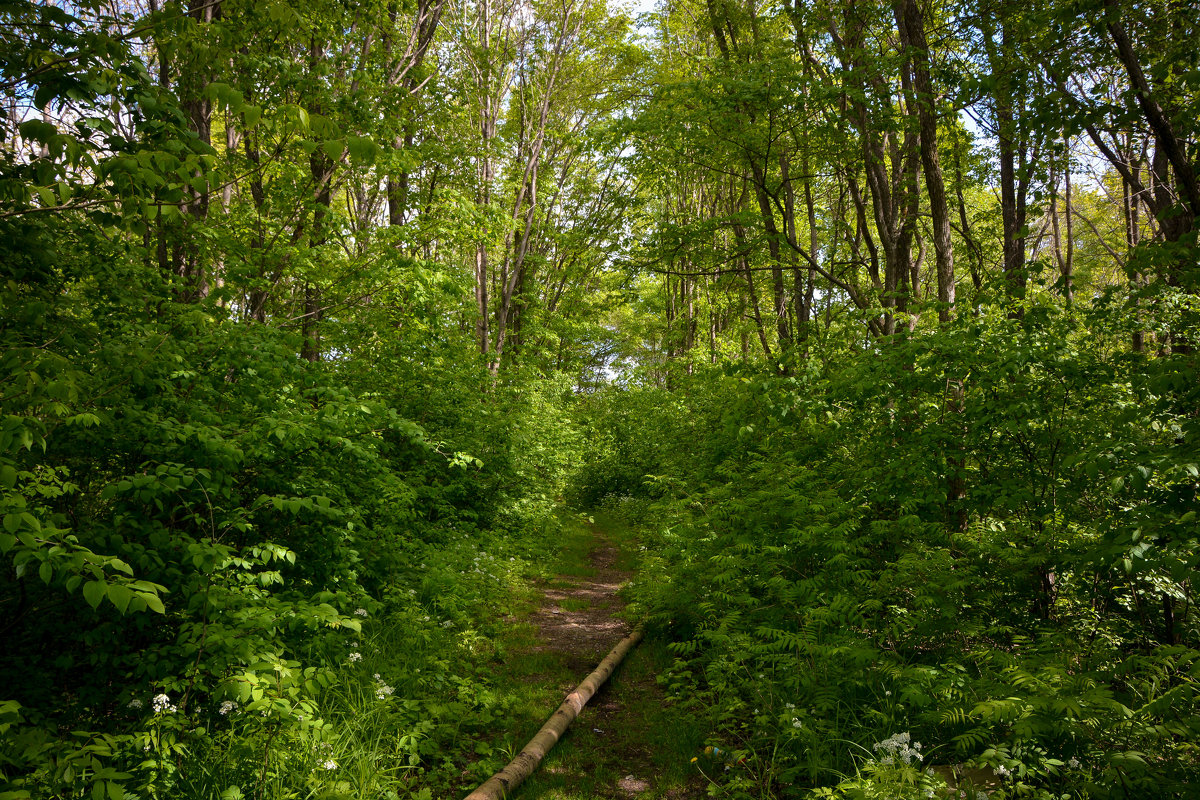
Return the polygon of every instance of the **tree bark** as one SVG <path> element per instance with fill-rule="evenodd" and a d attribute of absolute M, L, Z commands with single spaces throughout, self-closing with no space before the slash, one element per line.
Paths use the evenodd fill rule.
<path fill-rule="evenodd" d="M 640 641 L 643 634 L 641 629 L 637 629 L 619 643 L 563 702 L 538 732 L 509 764 L 468 795 L 464 800 L 500 800 L 507 797 L 527 778 L 533 773 L 547 753 L 552 749 L 598 689 L 604 684 L 624 658 Z"/>
<path fill-rule="evenodd" d="M 924 16 L 916 0 L 902 0 L 895 8 L 898 26 L 905 35 L 909 48 L 920 135 L 920 153 L 932 220 L 939 303 L 938 317 L 941 323 L 948 322 L 955 303 L 955 280 L 949 211 L 938 148 L 935 100 L 930 77 L 930 60 L 925 32 Z"/>

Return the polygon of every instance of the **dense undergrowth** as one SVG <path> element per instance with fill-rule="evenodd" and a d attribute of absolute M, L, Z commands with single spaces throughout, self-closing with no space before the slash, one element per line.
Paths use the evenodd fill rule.
<path fill-rule="evenodd" d="M 671 641 L 678 660 L 663 679 L 677 698 L 709 721 L 711 743 L 730 755 L 718 775 L 720 796 L 894 798 L 985 792 L 992 798 L 1190 797 L 1200 781 L 1200 620 L 1195 612 L 1197 441 L 1195 355 L 1143 356 L 1124 348 L 1119 309 L 1106 307 L 1086 316 L 1033 306 L 1020 321 L 990 310 L 939 332 L 912 335 L 838 362 L 808 361 L 784 378 L 728 367 L 680 377 L 676 391 L 645 389 L 599 395 L 591 402 L 592 452 L 576 486 L 577 497 L 642 524 L 649 552 L 633 596 L 656 630 Z"/>
<path fill-rule="evenodd" d="M 3 289 L 0 462 L 0 547 L 16 572 L 0 586 L 4 646 L 0 650 L 0 793 L 1 797 L 440 797 L 448 780 L 479 759 L 475 744 L 507 701 L 490 690 L 503 614 L 521 604 L 537 562 L 560 525 L 552 502 L 579 441 L 558 408 L 570 394 L 550 380 L 492 381 L 485 368 L 424 343 L 421 355 L 373 350 L 346 334 L 347 357 L 313 365 L 298 358 L 294 335 L 226 321 L 220 305 L 131 305 L 131 285 L 163 298 L 166 289 L 146 285 L 135 261 L 112 258 L 112 274 L 96 273 L 97 262 L 60 250 L 57 266 Z"/>

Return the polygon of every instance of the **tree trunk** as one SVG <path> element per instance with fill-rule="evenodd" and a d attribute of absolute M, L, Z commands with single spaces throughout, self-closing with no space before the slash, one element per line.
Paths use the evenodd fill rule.
<path fill-rule="evenodd" d="M 944 179 L 939 157 L 935 100 L 930 77 L 930 58 L 924 28 L 924 16 L 916 0 L 902 0 L 895 8 L 898 26 L 905 33 L 909 47 L 920 134 L 920 153 L 932 220 L 937 277 L 939 309 L 938 314 L 940 323 L 947 323 L 955 303 L 955 282 L 950 222 Z"/>
<path fill-rule="evenodd" d="M 539 731 L 510 763 L 467 796 L 464 800 L 501 800 L 510 796 L 515 789 L 536 770 L 541 761 L 560 739 L 594 694 L 607 680 L 615 669 L 642 638 L 642 632 L 639 628 L 622 640 L 563 702 Z"/>

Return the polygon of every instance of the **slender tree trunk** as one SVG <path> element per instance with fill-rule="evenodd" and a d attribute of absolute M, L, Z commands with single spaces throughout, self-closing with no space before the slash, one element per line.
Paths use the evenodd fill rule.
<path fill-rule="evenodd" d="M 955 280 L 949 211 L 938 147 L 935 100 L 930 77 L 930 56 L 924 29 L 924 17 L 917 0 L 901 0 L 902 5 L 895 6 L 898 28 L 907 32 L 920 133 L 920 155 L 931 212 L 938 286 L 939 322 L 947 323 L 955 304 Z"/>
<path fill-rule="evenodd" d="M 741 225 L 735 224 L 732 227 L 738 247 L 738 261 L 743 271 L 747 285 L 747 294 L 749 298 L 756 331 L 765 356 L 769 361 L 774 358 L 765 330 L 764 323 L 757 296 L 752 269 L 748 255 L 749 250 L 746 241 L 745 232 Z"/>
<path fill-rule="evenodd" d="M 1074 247 L 1073 204 L 1071 175 L 1072 167 L 1070 156 L 1070 149 L 1068 145 L 1066 156 L 1066 162 L 1064 172 L 1064 200 L 1066 228 L 1065 252 L 1062 267 L 1061 275 L 1063 286 L 1063 295 L 1068 309 L 1073 305 L 1074 295 Z"/>
<path fill-rule="evenodd" d="M 188 186 L 185 206 L 187 213 L 184 237 L 175 270 L 181 281 L 177 294 L 180 300 L 195 301 L 207 296 L 209 287 L 198 236 L 190 229 L 207 219 L 210 200 L 208 187 Z M 207 95 L 207 89 L 214 76 L 212 65 L 201 61 L 199 57 L 194 54 L 183 67 L 179 87 L 184 112 L 190 127 L 204 145 L 212 146 L 212 104 Z M 205 30 L 221 13 L 221 0 L 187 0 L 188 15 L 197 27 L 196 36 L 205 36 Z"/>

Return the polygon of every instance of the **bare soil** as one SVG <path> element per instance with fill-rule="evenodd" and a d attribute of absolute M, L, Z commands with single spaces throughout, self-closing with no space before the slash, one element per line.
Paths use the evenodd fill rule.
<path fill-rule="evenodd" d="M 619 641 L 631 632 L 630 625 L 618 616 L 625 606 L 618 594 L 619 589 L 632 578 L 633 573 L 615 567 L 620 551 L 610 543 L 599 538 L 587 556 L 594 571 L 591 577 L 561 576 L 544 589 L 544 603 L 530 620 L 537 628 L 542 642 L 536 649 L 561 654 L 573 669 L 578 666 L 586 670 L 579 675 L 581 681 Z"/>

